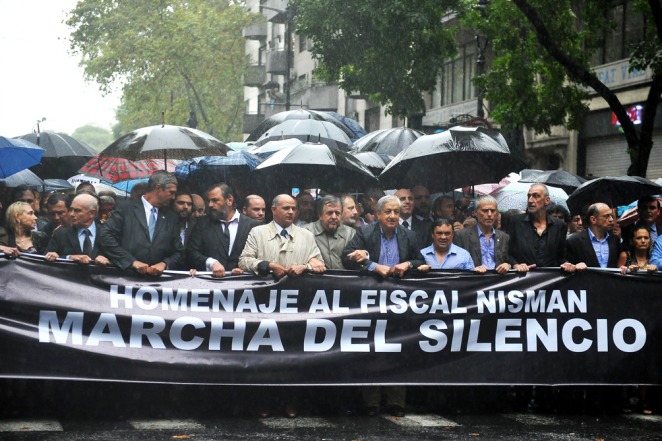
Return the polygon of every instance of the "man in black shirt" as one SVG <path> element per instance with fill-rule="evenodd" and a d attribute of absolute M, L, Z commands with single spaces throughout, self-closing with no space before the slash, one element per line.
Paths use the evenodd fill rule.
<path fill-rule="evenodd" d="M 523 214 L 514 215 L 508 225 L 507 233 L 510 235 L 509 252 L 511 261 L 516 264 L 512 268 L 519 272 L 525 272 L 537 267 L 559 267 L 568 272 L 574 272 L 576 267 L 565 258 L 567 226 L 564 222 L 547 214 L 546 209 L 550 202 L 549 192 L 545 184 L 532 184 L 528 192 L 527 199 L 527 211 Z"/>

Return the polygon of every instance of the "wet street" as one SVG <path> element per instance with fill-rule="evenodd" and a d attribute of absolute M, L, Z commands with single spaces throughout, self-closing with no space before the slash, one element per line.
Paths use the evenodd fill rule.
<path fill-rule="evenodd" d="M 138 385 L 95 383 L 17 381 L 2 380 L 2 415 L 0 419 L 0 440 L 243 440 L 464 440 L 468 439 L 499 440 L 662 440 L 662 417 L 657 414 L 645 415 L 635 411 L 625 415 L 611 403 L 599 400 L 619 392 L 618 387 L 605 390 L 562 390 L 561 396 L 552 397 L 543 390 L 538 392 L 544 399 L 541 403 L 553 401 L 556 409 L 520 407 L 517 401 L 505 404 L 504 397 L 512 396 L 510 388 L 411 388 L 406 417 L 392 417 L 386 412 L 372 418 L 358 411 L 350 417 L 340 410 L 337 398 L 348 394 L 339 394 L 337 388 L 308 388 L 299 394 L 299 418 L 287 419 L 276 405 L 270 418 L 257 418 L 256 408 L 261 404 L 254 399 L 265 394 L 255 394 L 254 389 L 242 387 Z M 519 388 L 526 395 L 531 388 Z"/>

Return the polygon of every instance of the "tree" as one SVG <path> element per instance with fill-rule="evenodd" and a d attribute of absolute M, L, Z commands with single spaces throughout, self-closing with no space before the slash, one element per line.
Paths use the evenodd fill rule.
<path fill-rule="evenodd" d="M 487 73 L 475 81 L 492 106 L 491 116 L 506 127 L 523 124 L 539 133 L 548 132 L 553 125 L 562 125 L 574 129 L 579 128 L 583 116 L 587 113 L 588 88 L 592 89 L 605 100 L 618 118 L 627 141 L 631 164 L 628 170 L 629 175 L 645 176 L 651 150 L 654 121 L 662 90 L 662 6 L 659 0 L 637 1 L 636 5 L 645 17 L 648 25 L 647 39 L 631 47 L 631 69 L 643 70 L 649 67 L 654 71 L 647 99 L 644 105 L 642 124 L 638 129 L 630 119 L 625 108 L 614 91 L 601 82 L 590 67 L 590 59 L 614 25 L 608 14 L 615 2 L 607 0 L 582 1 L 560 0 L 492 0 L 482 12 L 466 8 L 465 20 L 473 27 L 490 39 L 495 57 Z"/>
<path fill-rule="evenodd" d="M 317 76 L 326 81 L 337 81 L 340 87 L 347 92 L 359 91 L 385 106 L 387 111 L 393 115 L 411 118 L 425 113 L 425 105 L 420 91 L 432 90 L 437 82 L 443 60 L 455 53 L 454 30 L 442 24 L 444 17 L 456 2 L 452 0 L 293 0 L 293 4 L 296 9 L 295 21 L 298 33 L 313 39 L 313 55 L 318 61 Z"/>
<path fill-rule="evenodd" d="M 200 129 L 222 139 L 231 139 L 241 134 L 241 117 L 244 109 L 242 75 L 248 63 L 244 51 L 243 28 L 255 19 L 239 2 L 228 0 L 147 0 L 139 2 L 118 2 L 111 0 L 81 0 L 71 12 L 67 22 L 73 29 L 71 37 L 71 49 L 82 56 L 82 63 L 87 77 L 99 83 L 102 91 L 108 91 L 119 82 L 123 84 L 122 102 L 117 114 L 120 130 L 125 133 L 136 128 L 161 123 L 161 112 L 165 112 L 165 119 L 168 124 L 185 125 L 191 111 L 195 111 L 201 121 Z"/>
<path fill-rule="evenodd" d="M 616 4 L 611 0 L 578 1 L 574 0 L 459 0 L 455 2 L 447 0 L 395 0 L 351 2 L 346 0 L 296 0 L 298 31 L 314 41 L 314 55 L 319 59 L 321 76 L 327 80 L 338 80 L 344 90 L 371 94 L 396 115 L 409 116 L 423 112 L 420 94 L 435 87 L 441 64 L 453 53 L 452 28 L 442 18 L 454 13 L 464 27 L 475 30 L 490 42 L 494 56 L 488 71 L 474 82 L 491 105 L 490 116 L 507 130 L 526 126 L 542 134 L 558 124 L 577 130 L 588 109 L 589 87 L 605 99 L 620 121 L 628 146 L 631 162 L 628 174 L 645 176 L 651 149 L 654 120 L 662 89 L 662 6 L 659 0 L 634 0 L 647 21 L 647 38 L 632 48 L 630 60 L 633 69 L 652 69 L 653 77 L 644 109 L 642 124 L 637 127 L 631 121 L 615 93 L 599 80 L 590 67 L 590 60 L 614 25 L 607 14 Z"/>
<path fill-rule="evenodd" d="M 110 145 L 114 139 L 110 130 L 89 124 L 77 128 L 73 133 L 72 137 L 82 142 L 99 151 Z"/>

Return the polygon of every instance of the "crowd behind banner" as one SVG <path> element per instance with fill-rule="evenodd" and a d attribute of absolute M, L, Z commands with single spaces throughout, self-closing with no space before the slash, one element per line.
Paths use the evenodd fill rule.
<path fill-rule="evenodd" d="M 181 365 L 195 372 L 196 382 L 251 384 L 391 384 L 386 389 L 363 387 L 363 405 L 373 414 L 383 399 L 394 416 L 404 414 L 405 388 L 396 384 L 658 384 L 659 348 L 652 337 L 660 332 L 650 316 L 658 268 L 662 262 L 662 240 L 657 237 L 660 203 L 654 196 L 639 199 L 637 223 L 619 226 L 613 208 L 598 200 L 574 214 L 551 203 L 547 186 L 532 183 L 522 211 L 501 213 L 493 196 L 456 199 L 445 194 L 433 199 L 422 185 L 386 196 L 380 189 L 369 189 L 360 196 L 311 194 L 245 195 L 220 182 L 199 195 L 190 193 L 168 172 L 155 172 L 146 184 L 134 187 L 131 200 L 119 201 L 110 194 L 97 194 L 91 185 L 80 185 L 75 196 L 54 194 L 42 199 L 28 188 L 17 188 L 12 194 L 0 235 L 0 252 L 19 261 L 3 261 L 2 282 L 11 288 L 2 299 L 17 316 L 7 320 L 22 324 L 4 336 L 17 352 L 4 363 L 7 376 L 33 366 L 22 361 L 23 338 L 35 339 L 30 351 L 42 362 L 62 350 L 86 354 L 92 367 L 111 355 L 115 369 L 104 372 L 71 373 L 76 366 L 47 365 L 56 372 L 35 372 L 26 376 L 95 378 L 170 382 Z M 158 358 L 187 353 L 176 369 Z M 65 303 L 43 310 L 44 292 Z M 151 369 L 133 369 L 139 361 L 152 357 Z M 632 299 L 632 291 L 641 292 L 646 304 Z M 45 256 L 35 262 L 23 257 L 28 254 Z M 248 376 L 244 367 L 258 360 Z M 619 271 L 594 271 L 590 268 L 613 268 Z"/>

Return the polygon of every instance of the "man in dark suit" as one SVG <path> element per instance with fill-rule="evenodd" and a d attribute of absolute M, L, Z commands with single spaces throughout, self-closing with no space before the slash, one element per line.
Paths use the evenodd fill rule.
<path fill-rule="evenodd" d="M 616 268 L 620 250 L 620 242 L 619 238 L 608 233 L 614 224 L 614 217 L 611 209 L 606 203 L 595 203 L 588 208 L 585 225 L 589 226 L 584 231 L 572 234 L 567 240 L 567 259 L 575 265 L 577 270 L 582 270 L 588 267 Z"/>
<path fill-rule="evenodd" d="M 463 229 L 456 233 L 453 242 L 470 253 L 475 267 L 474 271 L 478 273 L 485 273 L 489 270 L 495 270 L 500 274 L 507 273 L 511 268 L 508 253 L 509 235 L 493 227 L 498 216 L 496 199 L 488 195 L 477 198 L 475 205 L 474 214 L 477 221 L 477 226 Z"/>
<path fill-rule="evenodd" d="M 401 201 L 400 220 L 400 224 L 409 230 L 413 231 L 416 235 L 417 241 L 422 248 L 432 244 L 431 227 L 431 223 L 429 219 L 424 219 L 422 220 L 414 216 L 414 211 L 415 201 L 413 193 L 408 189 L 400 189 L 394 194 Z"/>
<path fill-rule="evenodd" d="M 376 223 L 362 226 L 343 252 L 342 261 L 345 268 L 374 272 L 384 277 L 392 276 L 401 277 L 412 268 L 417 268 L 424 263 L 416 236 L 413 232 L 399 224 L 401 201 L 395 196 L 384 196 L 377 202 L 377 214 L 378 218 Z M 382 245 L 390 251 L 389 255 L 381 255 Z"/>
<path fill-rule="evenodd" d="M 354 237 L 343 252 L 342 261 L 345 268 L 373 272 L 383 277 L 393 276 L 402 277 L 410 270 L 425 264 L 416 236 L 413 232 L 399 224 L 401 203 L 399 197 L 390 195 L 380 198 L 377 203 L 377 223 L 365 225 L 358 229 Z M 387 387 L 383 389 L 377 386 L 362 387 L 363 403 L 368 416 L 376 416 L 379 412 L 382 391 L 386 396 L 386 404 L 388 409 L 393 416 L 402 417 L 404 413 L 406 390 L 404 386 Z"/>
<path fill-rule="evenodd" d="M 260 224 L 259 222 L 241 214 L 237 211 L 233 189 L 224 183 L 220 183 L 211 187 L 207 192 L 207 198 L 209 202 L 207 215 L 199 220 L 191 231 L 187 247 L 187 260 L 190 267 L 198 270 L 211 271 L 214 277 L 224 277 L 229 270 L 233 274 L 240 274 L 244 271 L 238 267 L 238 261 L 247 239 L 248 235 L 252 228 Z"/>
<path fill-rule="evenodd" d="M 164 171 L 158 171 L 153 173 L 148 182 L 147 192 L 138 199 L 129 201 L 114 209 L 102 227 L 100 235 L 102 248 L 112 264 L 124 270 L 131 269 L 142 275 L 159 276 L 167 269 L 180 269 L 184 262 L 184 248 L 181 241 L 178 216 L 167 208 L 177 193 L 177 181 L 173 175 Z"/>
<path fill-rule="evenodd" d="M 95 220 L 98 210 L 98 202 L 96 197 L 90 194 L 82 193 L 76 196 L 71 203 L 69 216 L 72 224 L 66 227 L 61 227 L 54 231 L 53 235 L 46 249 L 45 260 L 54 261 L 61 256 L 73 261 L 83 264 L 95 263 L 99 265 L 109 265 L 109 260 L 103 256 L 99 244 L 98 236 L 101 224 Z"/>

